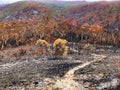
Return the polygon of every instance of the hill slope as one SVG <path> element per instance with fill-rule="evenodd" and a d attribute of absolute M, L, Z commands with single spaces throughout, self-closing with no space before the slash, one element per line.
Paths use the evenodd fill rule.
<path fill-rule="evenodd" d="M 39 17 L 45 14 L 51 14 L 49 13 L 53 10 L 49 9 L 51 8 L 39 2 L 32 1 L 28 2 L 30 1 L 21 1 L 19 2 L 18 2 L 11 4 L 5 6 L 1 8 L 0 13 L 0 21 L 5 20 L 11 20 L 22 19 L 26 19 L 35 17 Z"/>
<path fill-rule="evenodd" d="M 63 11 L 75 6 L 81 5 L 82 4 L 87 3 L 87 2 L 80 0 L 82 1 L 61 1 L 57 0 L 59 1 L 51 0 L 53 1 L 40 1 L 54 9 L 54 14 L 58 15 L 62 15 L 61 14 Z"/>
<path fill-rule="evenodd" d="M 77 19 L 80 25 L 84 23 L 94 24 L 98 24 L 101 25 L 106 28 L 110 30 L 113 29 L 119 30 L 120 28 L 120 3 L 118 2 L 98 2 L 94 3 L 91 3 L 82 5 L 75 7 L 72 8 L 66 11 L 66 13 L 64 13 L 64 16 L 68 18 L 73 18 Z"/>

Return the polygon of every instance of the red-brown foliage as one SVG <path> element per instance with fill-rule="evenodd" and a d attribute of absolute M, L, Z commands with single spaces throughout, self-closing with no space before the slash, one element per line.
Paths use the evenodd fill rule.
<path fill-rule="evenodd" d="M 119 79 L 120 77 L 120 73 L 115 73 L 114 76 L 118 77 Z M 120 69 L 120 63 L 115 63 L 117 67 L 119 67 Z"/>
<path fill-rule="evenodd" d="M 43 49 L 39 48 L 35 50 L 33 52 L 32 50 L 32 55 L 40 55 L 44 54 Z"/>
<path fill-rule="evenodd" d="M 103 44 L 103 43 L 110 44 L 115 44 L 117 45 L 120 41 L 120 39 L 118 39 L 120 36 L 120 32 L 112 31 L 105 30 L 102 26 L 95 24 L 91 25 L 87 24 L 86 23 L 81 26 L 77 24 L 75 20 L 73 19 L 60 18 L 57 20 L 49 18 L 48 20 L 45 20 L 46 17 L 42 18 L 44 19 L 30 19 L 26 20 L 10 21 L 5 21 L 0 23 L 0 45 L 1 49 L 3 49 L 9 47 L 13 47 L 22 45 L 26 45 L 26 44 L 30 45 L 35 44 L 35 42 L 39 39 L 43 39 L 49 42 L 49 43 L 53 43 L 57 38 L 64 38 L 68 41 L 75 41 L 73 42 L 86 41 L 92 43 L 94 43 L 96 40 L 96 43 Z M 74 21 L 74 23 L 70 23 L 73 21 Z"/>
<path fill-rule="evenodd" d="M 78 24 L 82 25 L 83 23 L 96 24 L 101 25 L 106 28 L 111 30 L 114 29 L 119 30 L 120 28 L 120 2 L 97 2 L 95 3 L 89 3 L 77 6 L 70 9 L 64 12 L 63 14 L 65 17 L 72 18 L 76 19 L 78 22 Z"/>

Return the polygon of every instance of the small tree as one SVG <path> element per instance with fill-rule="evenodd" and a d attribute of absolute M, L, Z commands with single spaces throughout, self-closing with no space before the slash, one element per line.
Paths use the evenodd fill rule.
<path fill-rule="evenodd" d="M 49 47 L 49 43 L 45 40 L 39 39 L 38 41 L 37 39 L 36 45 L 41 45 L 42 46 Z"/>
<path fill-rule="evenodd" d="M 114 76 L 118 77 L 119 79 L 120 77 L 120 73 L 114 73 Z M 116 65 L 118 67 L 120 67 L 120 63 L 117 62 Z"/>
<path fill-rule="evenodd" d="M 37 39 L 36 45 L 40 45 L 45 51 L 44 54 L 48 52 L 48 49 L 50 45 L 46 40 L 39 39 L 38 41 Z"/>
<path fill-rule="evenodd" d="M 66 45 L 68 41 L 67 40 L 58 38 L 59 39 L 55 40 L 53 46 L 55 50 L 55 55 L 60 55 L 67 56 L 68 50 L 68 49 Z"/>
<path fill-rule="evenodd" d="M 89 50 L 90 52 L 91 47 L 89 43 L 88 43 L 86 44 L 85 44 L 83 48 L 86 52 L 88 55 Z"/>

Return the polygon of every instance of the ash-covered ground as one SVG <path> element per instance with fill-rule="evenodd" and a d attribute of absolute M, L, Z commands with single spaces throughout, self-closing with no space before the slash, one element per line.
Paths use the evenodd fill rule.
<path fill-rule="evenodd" d="M 70 52 L 70 54 L 66 57 L 60 57 L 56 58 L 51 56 L 41 55 L 31 56 L 27 54 L 18 58 L 16 57 L 10 58 L 8 53 L 11 52 L 12 52 L 13 49 L 9 50 L 2 51 L 0 52 L 2 56 L 0 62 L 0 90 L 54 90 L 52 87 L 52 86 L 57 80 L 58 79 L 63 77 L 67 71 L 68 71 L 73 68 L 86 62 L 91 61 L 94 59 L 92 55 L 90 54 L 95 53 L 99 55 L 106 55 L 107 57 L 101 61 L 90 65 L 82 69 L 75 71 L 75 75 L 74 76 L 75 80 L 90 90 L 100 90 L 96 88 L 97 86 L 98 88 L 101 83 L 110 82 L 114 77 L 114 73 L 118 73 L 120 72 L 120 68 L 118 68 L 115 64 L 116 62 L 120 62 L 120 49 L 117 49 L 117 52 L 115 52 L 110 49 L 96 49 L 96 51 L 87 53 L 82 50 L 78 53 L 79 52 Z M 102 90 L 120 90 L 119 85 L 117 87 L 109 89 L 103 88 L 105 89 L 100 89 Z M 37 47 L 31 46 L 31 47 L 32 49 Z M 15 48 L 14 51 L 16 50 Z"/>

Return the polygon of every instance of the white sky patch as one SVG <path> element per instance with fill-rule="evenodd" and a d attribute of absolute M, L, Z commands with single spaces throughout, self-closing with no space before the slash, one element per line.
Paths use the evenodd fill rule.
<path fill-rule="evenodd" d="M 13 3 L 13 2 L 17 2 L 17 1 L 23 1 L 23 0 L 0 0 L 0 4 L 5 4 L 5 3 Z M 90 2 L 92 2 L 92 1 L 120 1 L 120 0 L 85 0 Z M 81 1 L 81 0 L 61 0 L 61 1 Z M 29 0 L 26 1 L 29 1 Z M 42 1 L 40 0 L 40 1 Z M 24 0 L 25 1 L 25 0 Z M 39 1 L 39 0 L 38 0 Z"/>
<path fill-rule="evenodd" d="M 9 3 L 17 2 L 18 1 L 23 1 L 21 0 L 0 0 L 0 4 Z"/>

